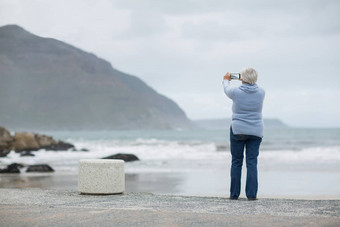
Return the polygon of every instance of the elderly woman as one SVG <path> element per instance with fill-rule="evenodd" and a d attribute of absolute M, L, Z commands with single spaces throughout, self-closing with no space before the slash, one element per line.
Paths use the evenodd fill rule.
<path fill-rule="evenodd" d="M 252 68 L 245 68 L 240 73 L 240 80 L 242 81 L 242 85 L 238 87 L 230 87 L 230 73 L 228 72 L 224 77 L 223 84 L 225 93 L 233 102 L 232 110 L 233 112 L 230 130 L 230 148 L 232 157 L 231 172 L 230 199 L 238 199 L 240 194 L 241 180 L 241 175 L 244 153 L 244 148 L 245 148 L 247 172 L 246 183 L 246 187 L 245 189 L 248 200 L 255 200 L 257 195 L 258 186 L 257 165 L 257 158 L 259 154 L 259 149 L 263 134 L 263 130 L 262 109 L 265 91 L 256 84 L 258 73 Z"/>

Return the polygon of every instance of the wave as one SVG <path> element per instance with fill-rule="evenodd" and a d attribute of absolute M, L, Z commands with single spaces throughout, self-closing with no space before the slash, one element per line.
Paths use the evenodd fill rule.
<path fill-rule="evenodd" d="M 340 146 L 331 146 L 327 147 L 319 147 L 307 148 L 300 150 L 302 151 L 289 150 L 271 151 L 267 151 L 261 152 L 260 157 L 263 161 L 270 161 L 291 163 L 295 162 L 296 163 L 338 163 L 340 164 Z"/>
<path fill-rule="evenodd" d="M 36 157 L 20 157 L 19 154 L 12 151 L 8 156 L 0 159 L 2 164 L 9 164 L 14 162 L 21 163 L 28 165 L 32 164 L 45 163 L 49 164 L 54 168 L 66 171 L 71 170 L 76 170 L 79 159 L 94 158 L 100 158 L 118 153 L 131 153 L 136 155 L 142 160 L 136 164 L 129 164 L 128 168 L 137 168 L 142 171 L 151 169 L 164 171 L 174 169 L 180 167 L 183 169 L 195 169 L 205 168 L 206 163 L 210 163 L 206 166 L 212 166 L 212 163 L 221 163 L 218 165 L 225 165 L 225 163 L 230 163 L 230 156 L 229 147 L 196 140 L 184 141 L 176 141 L 162 140 L 153 138 L 147 139 L 138 138 L 134 140 L 88 140 L 84 139 L 66 140 L 72 143 L 77 147 L 90 149 L 88 152 L 74 151 L 49 151 L 43 150 L 32 152 Z M 329 146 L 325 147 L 320 147 L 306 148 L 299 151 L 289 149 L 285 150 L 266 150 L 260 152 L 259 160 L 264 164 L 268 163 L 287 164 L 299 164 L 304 163 L 312 166 L 315 163 L 340 164 L 340 146 Z M 218 146 L 223 147 L 223 149 L 217 150 Z"/>

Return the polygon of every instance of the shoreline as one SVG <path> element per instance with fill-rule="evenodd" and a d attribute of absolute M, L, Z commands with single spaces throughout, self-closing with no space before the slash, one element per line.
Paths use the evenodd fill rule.
<path fill-rule="evenodd" d="M 177 173 L 126 173 L 125 177 L 126 191 L 132 193 L 151 193 L 159 195 L 199 196 L 204 197 L 228 198 L 228 182 L 223 183 L 223 190 L 217 191 L 213 190 L 217 187 L 208 187 L 197 189 L 194 188 L 202 186 L 195 184 L 196 179 L 190 175 Z M 75 173 L 60 172 L 56 173 L 22 173 L 17 175 L 15 174 L 0 174 L 0 189 L 16 189 L 20 188 L 24 189 L 28 189 L 32 188 L 46 190 L 72 190 L 77 191 L 78 187 L 78 175 Z M 340 194 L 317 194 L 309 195 L 289 194 L 265 194 L 259 190 L 258 197 L 260 199 L 282 199 L 305 200 L 340 200 Z M 246 198 L 242 191 L 240 198 Z M 192 184 L 188 183 L 188 175 L 191 180 L 189 180 Z M 198 180 L 206 179 L 208 178 L 201 178 Z"/>
<path fill-rule="evenodd" d="M 18 189 L 0 189 L 0 222 L 6 226 L 18 225 L 33 226 L 57 225 L 68 226 L 82 226 L 87 225 L 110 226 L 224 226 L 332 226 L 340 226 L 340 200 L 300 200 L 278 199 L 261 199 L 254 201 L 248 201 L 242 198 L 236 201 L 225 198 L 170 195 L 155 195 L 151 193 L 125 193 L 117 195 L 82 195 L 75 191 L 67 190 Z"/>

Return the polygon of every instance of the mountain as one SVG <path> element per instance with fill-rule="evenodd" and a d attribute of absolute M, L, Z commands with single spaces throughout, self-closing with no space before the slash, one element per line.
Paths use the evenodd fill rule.
<path fill-rule="evenodd" d="M 194 123 L 199 127 L 204 129 L 213 130 L 225 129 L 229 127 L 231 122 L 231 119 L 229 118 L 224 118 L 220 119 L 209 119 L 195 120 Z M 284 127 L 288 127 L 287 125 L 280 120 L 279 119 L 267 118 L 268 119 L 264 119 L 264 127 L 267 128 L 273 128 Z"/>
<path fill-rule="evenodd" d="M 190 128 L 194 125 L 186 116 L 183 110 L 173 101 L 157 92 L 137 77 L 121 72 L 112 67 L 110 63 L 92 54 L 55 39 L 40 37 L 31 33 L 16 25 L 7 25 L 0 28 L 0 124 L 14 130 L 20 128 L 55 130 L 64 129 L 68 130 L 115 129 L 157 129 Z"/>

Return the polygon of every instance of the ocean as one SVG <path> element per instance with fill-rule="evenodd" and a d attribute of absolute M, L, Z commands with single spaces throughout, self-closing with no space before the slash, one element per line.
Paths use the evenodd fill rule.
<path fill-rule="evenodd" d="M 1 165 L 13 163 L 36 164 L 42 163 L 49 164 L 56 172 L 43 174 L 22 172 L 18 175 L 0 174 L 0 187 L 29 187 L 67 189 L 77 190 L 77 171 L 79 159 L 92 158 L 100 158 L 118 153 L 131 153 L 139 157 L 140 161 L 125 163 L 126 181 L 126 191 L 165 194 L 198 195 L 203 196 L 228 196 L 230 168 L 229 135 L 229 128 L 223 130 L 184 130 L 162 131 L 151 130 L 127 131 L 38 131 L 38 133 L 50 135 L 57 139 L 63 140 L 74 144 L 77 149 L 85 148 L 90 151 L 68 151 L 58 152 L 41 150 L 34 153 L 36 157 L 23 157 L 12 151 L 6 158 L 0 158 Z M 340 129 L 335 128 L 323 129 L 281 127 L 265 129 L 258 162 L 259 178 L 259 197 L 320 198 L 340 198 Z M 244 197 L 245 177 L 246 170 L 244 165 L 242 183 L 242 196 Z"/>

